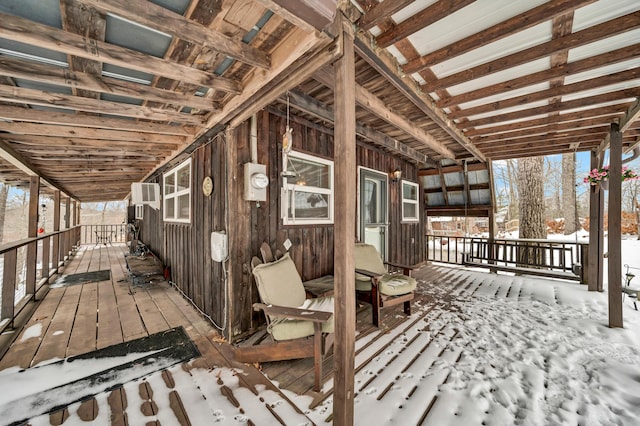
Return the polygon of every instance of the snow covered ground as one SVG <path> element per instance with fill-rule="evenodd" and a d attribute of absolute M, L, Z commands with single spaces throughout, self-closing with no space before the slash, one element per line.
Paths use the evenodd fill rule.
<path fill-rule="evenodd" d="M 608 324 L 608 293 L 587 292 L 586 286 L 564 281 L 490 274 L 461 268 L 438 267 L 447 277 L 450 287 L 431 285 L 422 288 L 439 303 L 432 305 L 416 303 L 411 317 L 402 326 L 380 335 L 358 339 L 355 409 L 355 425 L 640 425 L 640 315 L 628 298 L 624 304 L 625 329 L 609 329 Z M 176 366 L 169 369 L 175 383 L 170 386 L 158 372 L 144 379 L 153 388 L 157 411 L 151 416 L 141 414 L 137 382 L 124 386 L 131 398 L 127 412 L 131 424 L 141 424 L 157 419 L 164 425 L 178 424 L 171 408 L 170 392 L 178 388 L 192 425 L 225 424 L 272 424 L 272 410 L 288 425 L 331 424 L 332 397 L 310 409 L 311 398 L 287 393 L 288 400 L 271 391 L 250 392 L 237 381 L 242 371 L 225 368 L 210 370 Z M 623 240 L 623 262 L 640 268 L 640 240 Z M 100 413 L 93 424 L 109 424 L 107 393 L 96 396 Z M 63 424 L 81 424 L 74 405 L 70 407 L 70 418 Z M 32 419 L 31 424 L 48 424 L 48 414 Z M 232 391 L 239 405 L 231 404 L 224 393 Z M 324 389 L 333 386 L 330 380 Z"/>

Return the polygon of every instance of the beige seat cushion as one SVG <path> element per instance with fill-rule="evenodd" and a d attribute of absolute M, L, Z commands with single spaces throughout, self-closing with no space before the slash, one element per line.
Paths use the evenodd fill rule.
<path fill-rule="evenodd" d="M 253 272 L 262 302 L 268 305 L 272 305 L 333 312 L 333 297 L 313 299 L 305 299 L 306 294 L 300 277 L 295 266 L 287 252 L 282 258 L 270 263 L 256 265 Z M 270 323 L 268 330 L 274 340 L 289 340 L 314 335 L 314 324 L 309 321 L 289 319 L 276 317 L 270 317 Z M 330 333 L 334 331 L 333 317 L 323 325 L 322 331 Z"/>
<path fill-rule="evenodd" d="M 290 307 L 298 307 L 302 305 L 306 298 L 306 294 L 299 274 L 295 265 L 287 252 L 283 257 L 273 262 L 261 264 L 256 266 L 253 271 L 261 300 L 264 304 Z"/>
<path fill-rule="evenodd" d="M 399 274 L 388 274 L 380 255 L 375 247 L 371 245 L 360 243 L 356 243 L 354 249 L 354 260 L 355 268 L 367 270 L 381 275 L 382 277 L 379 282 L 379 293 L 389 296 L 403 295 L 411 292 L 415 290 L 417 284 L 415 278 Z M 371 291 L 371 278 L 361 274 L 356 274 L 355 288 L 359 291 Z"/>
<path fill-rule="evenodd" d="M 278 341 L 287 340 L 310 336 L 314 334 L 314 326 L 312 322 L 308 321 L 291 319 L 276 318 L 271 320 L 268 330 L 274 340 Z M 334 304 L 333 296 L 310 299 L 306 299 L 304 303 L 299 307 L 305 309 L 330 312 L 333 312 Z M 327 322 L 322 324 L 322 333 L 334 333 L 334 317 L 332 316 Z"/>

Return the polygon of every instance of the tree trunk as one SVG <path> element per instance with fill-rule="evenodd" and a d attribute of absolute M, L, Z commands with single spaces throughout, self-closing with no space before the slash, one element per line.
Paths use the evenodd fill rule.
<path fill-rule="evenodd" d="M 9 187 L 5 184 L 1 184 L 0 187 L 0 243 L 4 242 L 3 241 L 4 233 L 4 227 L 6 211 L 6 206 L 8 195 L 8 191 Z"/>
<path fill-rule="evenodd" d="M 576 220 L 576 199 L 575 154 L 571 153 L 562 155 L 562 211 L 564 214 L 564 234 L 567 235 L 574 233 L 578 230 L 579 226 Z"/>
<path fill-rule="evenodd" d="M 517 165 L 517 187 L 519 198 L 519 239 L 546 239 L 545 211 L 544 202 L 544 184 L 543 179 L 544 161 L 544 157 L 534 157 L 530 158 L 519 159 Z M 543 251 L 535 246 L 535 244 L 526 244 L 523 249 L 519 250 L 519 261 L 524 266 L 528 266 L 539 265 L 543 263 Z"/>
<path fill-rule="evenodd" d="M 513 160 L 507 160 L 508 190 L 509 188 L 509 203 L 508 214 L 509 220 L 513 220 L 517 217 L 518 207 L 517 197 L 516 190 L 516 180 L 515 165 L 513 164 Z"/>

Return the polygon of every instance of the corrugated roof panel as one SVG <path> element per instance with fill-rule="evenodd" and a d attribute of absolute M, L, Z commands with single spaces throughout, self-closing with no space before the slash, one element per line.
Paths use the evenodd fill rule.
<path fill-rule="evenodd" d="M 480 190 L 470 190 L 471 205 L 491 205 L 491 195 L 490 190 L 486 189 Z"/>
<path fill-rule="evenodd" d="M 452 206 L 463 206 L 465 203 L 465 197 L 463 192 L 461 191 L 449 191 L 451 192 L 447 192 L 447 195 L 449 203 L 448 204 Z"/>
<path fill-rule="evenodd" d="M 0 54 L 15 58 L 24 59 L 60 66 L 66 66 L 67 62 L 67 55 L 63 53 L 50 50 L 35 46 L 13 41 L 0 38 Z"/>
<path fill-rule="evenodd" d="M 637 0 L 617 0 L 613 1 L 597 1 L 588 5 L 578 9 L 574 12 L 573 25 L 573 33 L 598 24 L 633 12 L 640 9 L 640 2 Z"/>
<path fill-rule="evenodd" d="M 445 173 L 444 176 L 444 181 L 446 186 L 456 186 L 463 185 L 464 183 L 464 177 L 462 172 L 456 172 L 452 173 Z"/>
<path fill-rule="evenodd" d="M 511 17 L 544 3 L 546 0 L 517 1 L 508 0 L 479 0 L 437 22 L 411 35 L 409 39 L 416 48 L 421 56 L 453 43 L 506 20 Z M 413 2 L 418 3 L 424 4 L 424 2 Z"/>
<path fill-rule="evenodd" d="M 422 179 L 422 187 L 427 189 L 434 188 L 440 188 L 441 186 L 440 176 L 438 175 L 432 175 L 428 176 L 423 176 Z"/>
<path fill-rule="evenodd" d="M 137 51 L 158 57 L 163 57 L 173 37 L 168 35 L 143 26 L 110 14 L 105 18 L 107 22 L 105 40 L 106 42 Z"/>
<path fill-rule="evenodd" d="M 439 79 L 452 74 L 467 70 L 472 67 L 489 62 L 540 44 L 550 41 L 552 37 L 552 26 L 551 21 L 547 21 L 484 46 L 435 65 L 431 69 Z M 519 77 L 520 75 L 514 73 L 514 77 Z"/>
<path fill-rule="evenodd" d="M 0 3 L 0 12 L 1 12 L 25 18 L 51 27 L 62 28 L 62 23 L 60 11 L 60 0 L 2 0 Z"/>
<path fill-rule="evenodd" d="M 472 171 L 468 172 L 468 180 L 470 185 L 486 183 L 490 182 L 489 181 L 489 175 L 488 170 L 481 170 L 477 171 Z"/>
<path fill-rule="evenodd" d="M 445 202 L 443 193 L 429 193 L 427 194 L 426 195 L 426 202 L 427 206 L 444 206 Z"/>
<path fill-rule="evenodd" d="M 190 0 L 149 0 L 149 1 L 172 11 L 181 15 L 183 15 L 189 5 Z"/>

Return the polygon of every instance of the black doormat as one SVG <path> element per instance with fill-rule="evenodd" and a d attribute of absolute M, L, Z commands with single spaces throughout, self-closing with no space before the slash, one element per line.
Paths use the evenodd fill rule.
<path fill-rule="evenodd" d="M 101 270 L 99 271 L 89 272 L 66 275 L 59 277 L 54 283 L 50 285 L 50 288 L 54 288 L 82 284 L 92 282 L 106 281 L 111 279 L 110 270 Z"/>
<path fill-rule="evenodd" d="M 115 345 L 60 361 L 19 371 L 0 371 L 0 382 L 4 383 L 3 388 L 12 390 L 0 396 L 0 418 L 3 424 L 17 425 L 42 414 L 54 412 L 76 402 L 86 400 L 100 393 L 110 391 L 140 378 L 180 363 L 186 362 L 202 355 L 183 329 L 179 327 L 128 342 Z"/>

